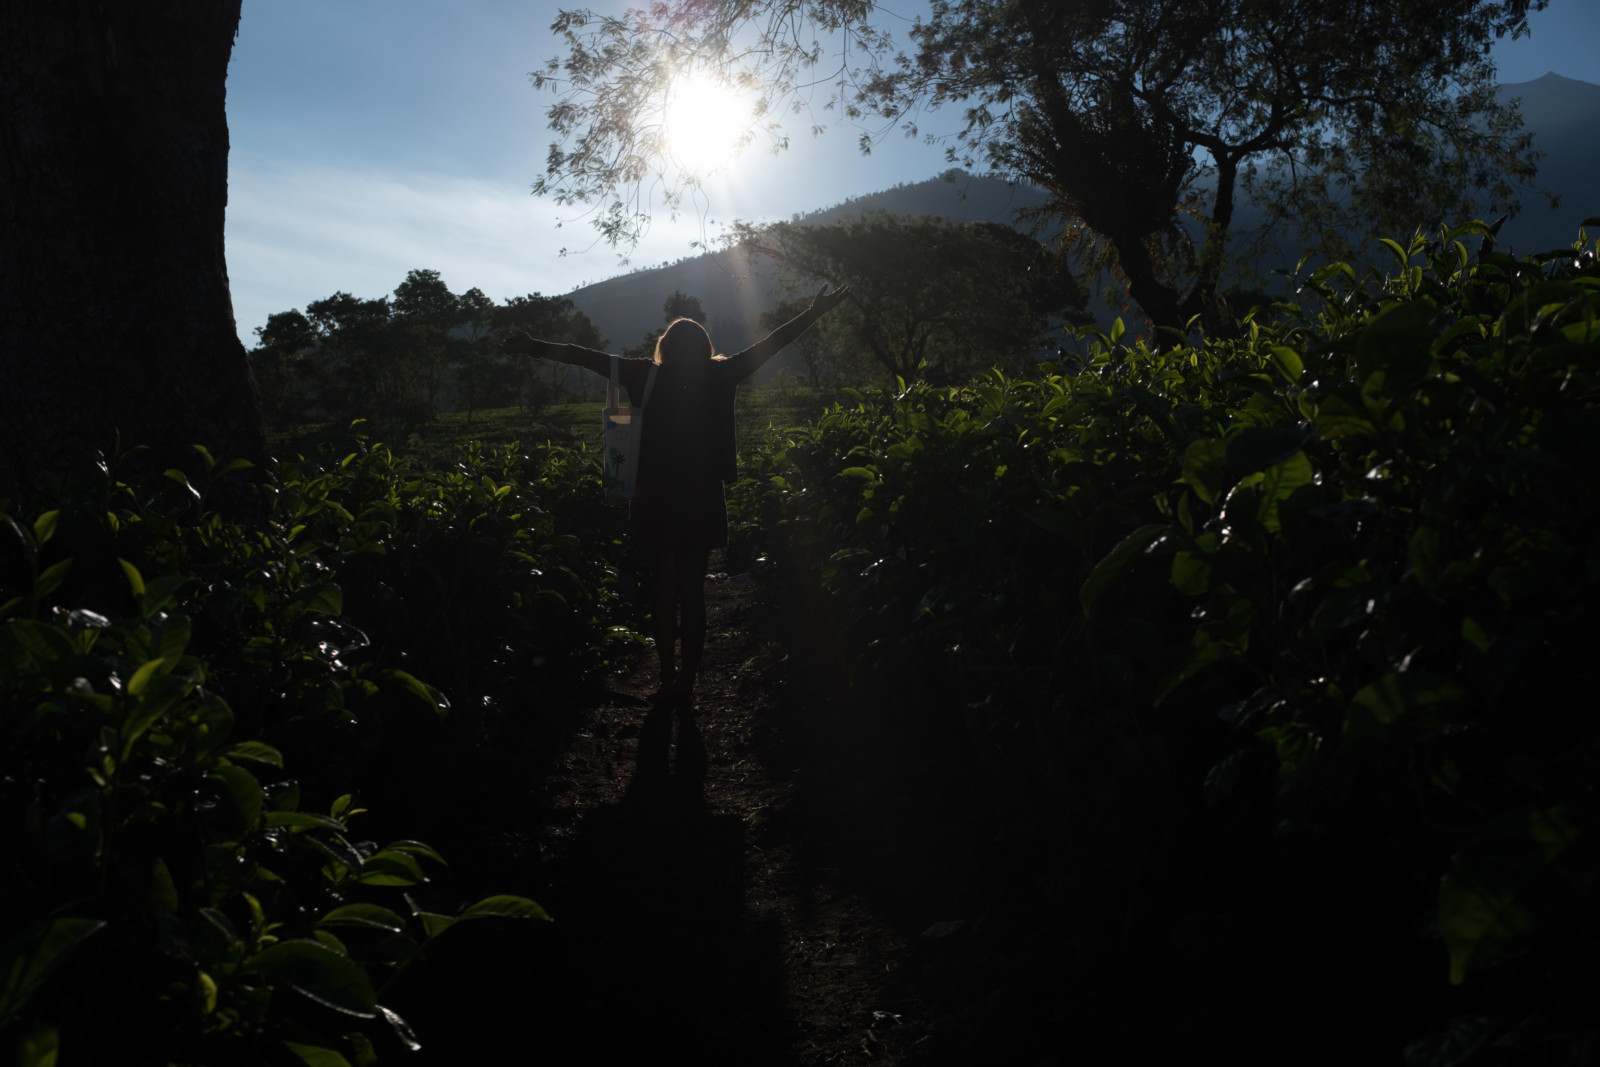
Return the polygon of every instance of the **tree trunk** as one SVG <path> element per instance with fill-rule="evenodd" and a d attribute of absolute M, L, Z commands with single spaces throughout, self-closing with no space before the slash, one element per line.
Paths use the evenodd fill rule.
<path fill-rule="evenodd" d="M 234 318 L 223 251 L 229 141 L 224 104 L 227 69 L 242 0 L 169 0 L 156 4 L 103 4 L 80 0 L 10 0 L 0 14 L 0 369 L 0 479 L 28 488 L 42 469 L 61 474 L 119 443 L 149 445 L 153 464 L 191 466 L 193 444 L 204 444 L 216 455 L 263 461 L 267 453 L 258 400 Z"/>
<path fill-rule="evenodd" d="M 1117 253 L 1119 263 L 1129 282 L 1129 292 L 1152 325 L 1184 331 L 1185 321 L 1180 309 L 1179 293 L 1159 280 L 1156 265 L 1142 239 L 1136 235 L 1131 237 L 1112 235 L 1110 240 Z"/>

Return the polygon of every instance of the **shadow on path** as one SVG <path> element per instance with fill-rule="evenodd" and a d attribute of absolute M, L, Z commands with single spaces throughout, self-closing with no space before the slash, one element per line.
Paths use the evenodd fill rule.
<path fill-rule="evenodd" d="M 547 787 L 558 799 L 543 815 L 554 827 L 542 856 L 532 849 L 519 873 L 498 848 L 496 884 L 535 897 L 555 919 L 550 923 L 465 923 L 429 951 L 442 965 L 425 967 L 396 1008 L 427 1020 L 422 1051 L 407 1063 L 604 1063 L 684 1061 L 706 1063 L 777 1064 L 792 1062 L 780 932 L 775 919 L 754 916 L 747 907 L 750 878 L 744 818 L 714 810 L 705 793 L 710 764 L 702 721 L 707 711 L 649 703 L 615 691 L 573 742 Z"/>
<path fill-rule="evenodd" d="M 657 705 L 638 720 L 635 766 L 620 801 L 587 811 L 562 858 L 546 870 L 550 886 L 542 899 L 566 935 L 560 953 L 576 992 L 606 1026 L 596 1036 L 596 1050 L 647 1051 L 656 1057 L 678 1050 L 707 1062 L 783 1063 L 786 1032 L 785 997 L 777 930 L 772 922 L 748 915 L 745 902 L 748 879 L 743 819 L 711 810 L 705 791 L 708 762 L 705 741 L 694 710 Z"/>
<path fill-rule="evenodd" d="M 901 1062 L 919 1033 L 897 984 L 884 981 L 899 965 L 903 933 L 881 923 L 825 856 L 816 856 L 800 841 L 826 828 L 793 805 L 798 794 L 793 769 L 771 767 L 765 755 L 786 659 L 751 585 L 714 577 L 708 596 L 713 631 L 695 707 L 652 705 L 644 696 L 654 676 L 652 652 L 607 679 L 607 688 L 553 757 L 522 759 L 515 746 L 485 749 L 475 771 L 458 782 L 450 869 L 429 892 L 446 909 L 500 891 L 537 899 L 554 922 L 463 922 L 429 950 L 430 962 L 398 984 L 389 1003 L 415 1024 L 424 1050 L 402 1061 L 413 1064 L 542 1063 L 856 1064 Z"/>

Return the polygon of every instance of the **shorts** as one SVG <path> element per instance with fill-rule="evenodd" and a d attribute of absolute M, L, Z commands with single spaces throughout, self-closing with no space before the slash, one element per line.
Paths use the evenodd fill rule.
<path fill-rule="evenodd" d="M 630 503 L 629 516 L 637 544 L 648 550 L 695 550 L 727 547 L 727 514 L 722 482 L 718 479 L 685 483 L 637 483 Z"/>

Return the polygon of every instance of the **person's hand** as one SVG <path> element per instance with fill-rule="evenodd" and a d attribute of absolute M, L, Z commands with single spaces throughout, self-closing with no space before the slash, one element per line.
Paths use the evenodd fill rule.
<path fill-rule="evenodd" d="M 851 289 L 848 284 L 841 284 L 831 293 L 826 290 L 828 286 L 824 285 L 815 298 L 811 308 L 821 313 L 829 312 L 847 297 Z"/>

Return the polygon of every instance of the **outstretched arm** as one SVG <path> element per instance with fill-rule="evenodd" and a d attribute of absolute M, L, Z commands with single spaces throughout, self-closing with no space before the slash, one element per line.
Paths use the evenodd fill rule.
<path fill-rule="evenodd" d="M 496 343 L 496 347 L 507 352 L 552 360 L 585 368 L 603 376 L 609 375 L 610 354 L 569 344 L 540 340 L 513 329 L 504 339 Z"/>
<path fill-rule="evenodd" d="M 779 327 L 736 357 L 745 362 L 745 366 L 741 368 L 744 374 L 752 373 L 773 356 L 797 339 L 815 322 L 841 303 L 851 290 L 848 284 L 842 284 L 830 293 L 824 285 L 808 309 Z"/>

